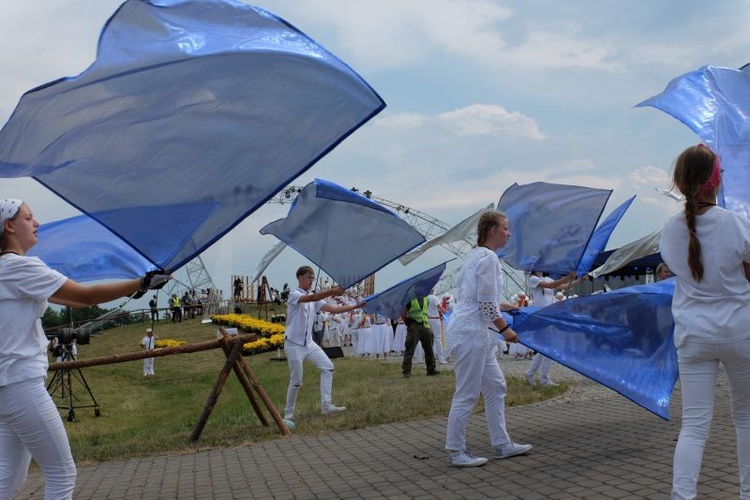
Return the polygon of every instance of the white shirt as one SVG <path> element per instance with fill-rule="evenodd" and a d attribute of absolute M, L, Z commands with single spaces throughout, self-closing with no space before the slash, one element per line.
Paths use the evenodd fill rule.
<path fill-rule="evenodd" d="M 147 350 L 153 350 L 155 345 L 155 338 L 156 337 L 147 335 L 142 338 L 141 345 Z"/>
<path fill-rule="evenodd" d="M 439 314 L 438 305 L 441 303 L 437 296 L 433 295 L 428 295 L 428 305 L 427 314 L 429 319 L 434 319 L 439 318 Z"/>
<path fill-rule="evenodd" d="M 48 360 L 46 350 L 48 342 L 41 324 L 41 317 L 47 309 L 47 299 L 60 289 L 67 279 L 64 275 L 51 269 L 38 258 L 11 254 L 5 254 L 0 259 L 0 387 L 13 383 L 39 377 L 47 377 Z"/>
<path fill-rule="evenodd" d="M 480 302 L 486 302 L 498 304 L 502 301 L 503 279 L 501 264 L 496 254 L 492 251 L 484 247 L 476 247 L 463 264 L 457 283 L 457 300 L 446 333 L 446 341 L 449 353 L 458 342 L 478 346 L 489 347 L 497 343 L 497 334 L 488 329 L 493 324 L 482 319 L 480 308 Z"/>
<path fill-rule="evenodd" d="M 534 307 L 545 307 L 555 303 L 555 292 L 553 289 L 549 289 L 538 286 L 543 282 L 552 282 L 553 280 L 549 277 L 540 277 L 532 274 L 529 278 L 529 284 L 531 291 Z"/>
<path fill-rule="evenodd" d="M 676 277 L 672 311 L 675 322 L 675 344 L 678 348 L 690 337 L 706 342 L 723 342 L 747 338 L 750 333 L 750 283 L 745 276 L 743 262 L 750 262 L 750 221 L 741 215 L 718 207 L 712 207 L 702 215 L 696 216 L 696 233 L 702 248 L 701 258 L 704 268 L 703 278 L 699 283 L 694 280 L 687 264 L 689 234 L 682 211 L 669 218 L 662 229 L 660 248 L 662 257 Z"/>
<path fill-rule="evenodd" d="M 308 292 L 297 287 L 290 292 L 287 302 L 287 312 L 285 332 L 285 342 L 289 341 L 298 345 L 307 345 L 312 343 L 312 331 L 316 313 L 322 309 L 326 302 L 322 300 L 318 301 L 300 303 L 299 299 Z"/>

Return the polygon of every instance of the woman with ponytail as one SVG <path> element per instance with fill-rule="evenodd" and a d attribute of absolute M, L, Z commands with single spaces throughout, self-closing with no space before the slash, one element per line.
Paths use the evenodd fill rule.
<path fill-rule="evenodd" d="M 695 498 L 703 453 L 712 419 L 716 381 L 720 362 L 724 367 L 728 377 L 733 417 L 737 433 L 741 491 L 740 498 L 750 499 L 750 326 L 750 220 L 739 214 L 715 206 L 722 179 L 719 157 L 704 145 L 688 147 L 675 161 L 672 184 L 685 196 L 685 210 L 671 217 L 663 227 L 660 252 L 664 260 L 676 277 L 672 311 L 675 323 L 674 340 L 677 348 L 682 394 L 682 425 L 674 456 L 672 499 Z"/>

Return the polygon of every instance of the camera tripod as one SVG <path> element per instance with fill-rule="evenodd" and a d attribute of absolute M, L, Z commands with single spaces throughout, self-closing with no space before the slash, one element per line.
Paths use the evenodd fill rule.
<path fill-rule="evenodd" d="M 94 417 L 99 417 L 101 414 L 100 407 L 95 398 L 80 368 L 75 368 L 71 369 L 62 369 L 56 370 L 54 375 L 47 386 L 47 390 L 56 402 L 61 401 L 64 405 L 58 405 L 57 408 L 68 410 L 67 420 L 70 422 L 75 422 L 75 408 L 81 408 L 94 407 Z M 74 380 L 81 384 L 88 394 L 93 404 L 76 404 L 80 401 L 73 390 L 73 384 Z M 73 359 L 71 345 L 68 344 L 63 346 L 63 351 L 62 362 L 75 360 Z"/>

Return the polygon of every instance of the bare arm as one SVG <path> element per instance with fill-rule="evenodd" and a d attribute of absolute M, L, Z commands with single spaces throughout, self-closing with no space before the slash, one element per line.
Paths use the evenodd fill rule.
<path fill-rule="evenodd" d="M 56 304 L 73 307 L 86 307 L 114 300 L 121 297 L 133 294 L 139 290 L 141 286 L 141 282 L 139 278 L 115 283 L 101 284 L 90 286 L 83 285 L 69 279 L 50 297 L 49 301 Z"/>
<path fill-rule="evenodd" d="M 334 314 L 339 313 L 351 311 L 355 309 L 359 308 L 365 305 L 365 302 L 360 302 L 362 303 L 355 304 L 336 306 L 329 304 L 324 305 L 321 310 Z"/>
<path fill-rule="evenodd" d="M 567 283 L 572 282 L 576 277 L 576 272 L 571 272 L 571 273 L 556 280 L 548 282 L 546 281 L 541 281 L 537 286 L 541 288 L 551 289 L 555 289 L 561 287 Z M 568 288 L 572 285 L 568 284 Z"/>
<path fill-rule="evenodd" d="M 341 287 L 335 287 L 330 289 L 308 294 L 302 295 L 298 300 L 299 303 L 313 302 L 325 299 L 326 298 L 334 296 L 339 296 L 343 295 L 344 291 Z"/>

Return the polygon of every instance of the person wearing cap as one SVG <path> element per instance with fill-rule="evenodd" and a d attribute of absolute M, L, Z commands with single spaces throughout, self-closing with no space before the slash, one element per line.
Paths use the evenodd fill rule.
<path fill-rule="evenodd" d="M 146 335 L 142 339 L 140 344 L 142 348 L 149 351 L 154 350 L 155 346 L 155 342 L 159 337 L 154 334 L 152 328 L 146 328 Z M 155 374 L 154 369 L 154 357 L 144 358 L 143 363 L 143 373 L 144 377 L 152 376 Z"/>
<path fill-rule="evenodd" d="M 11 498 L 20 491 L 25 481 L 31 458 L 38 464 L 45 479 L 45 498 L 70 499 L 75 486 L 76 470 L 64 425 L 56 405 L 45 387 L 48 365 L 46 350 L 47 341 L 40 319 L 49 302 L 70 307 L 85 307 L 140 293 L 157 286 L 162 286 L 170 277 L 165 274 L 148 273 L 145 277 L 89 286 L 82 285 L 50 268 L 37 257 L 28 256 L 27 252 L 37 243 L 39 225 L 28 205 L 21 200 L 10 198 L 0 198 L 0 445 L 0 498 Z"/>

